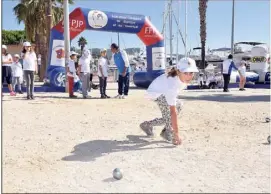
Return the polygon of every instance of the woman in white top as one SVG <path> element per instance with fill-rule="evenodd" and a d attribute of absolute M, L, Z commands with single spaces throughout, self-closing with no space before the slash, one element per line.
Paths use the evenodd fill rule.
<path fill-rule="evenodd" d="M 98 61 L 98 72 L 99 82 L 101 98 L 110 98 L 106 93 L 107 80 L 108 74 L 108 60 L 106 58 L 106 54 L 107 50 L 105 49 L 101 50 L 100 53 L 101 55 Z"/>
<path fill-rule="evenodd" d="M 92 58 L 89 50 L 88 49 L 84 49 L 82 55 L 79 59 L 78 66 L 78 73 L 82 82 L 82 94 L 84 99 L 88 98 L 88 91 L 90 91 L 90 63 Z"/>
<path fill-rule="evenodd" d="M 2 45 L 2 87 L 5 79 L 8 85 L 9 91 L 11 96 L 15 96 L 16 95 L 14 91 L 13 92 L 12 83 L 12 71 L 11 66 L 13 62 L 12 56 L 7 52 L 7 47 L 6 45 Z"/>
<path fill-rule="evenodd" d="M 18 61 L 20 60 L 20 56 L 17 54 L 15 54 L 14 57 L 14 61 L 11 67 L 12 67 L 12 75 L 13 73 L 12 79 L 12 81 L 14 92 L 17 84 L 18 84 L 18 93 L 23 94 L 22 89 L 22 81 L 23 73 L 22 64 Z"/>
<path fill-rule="evenodd" d="M 243 59 L 240 64 L 240 67 L 238 69 L 240 76 L 239 90 L 242 91 L 246 90 L 244 88 L 244 87 L 246 83 L 246 63 Z"/>
<path fill-rule="evenodd" d="M 34 99 L 34 75 L 36 71 L 37 73 L 37 58 L 36 54 L 31 46 L 30 42 L 24 42 L 23 45 L 23 50 L 21 54 L 23 61 L 23 69 L 26 82 L 27 99 Z"/>
<path fill-rule="evenodd" d="M 162 113 L 162 118 L 157 118 L 153 120 L 144 122 L 140 124 L 141 129 L 149 136 L 153 136 L 153 126 L 165 125 L 165 126 L 160 135 L 165 139 L 172 142 L 175 146 L 181 144 L 181 141 L 179 137 L 178 130 L 177 114 L 179 114 L 182 108 L 182 104 L 177 98 L 179 91 L 185 88 L 187 83 L 189 83 L 193 78 L 194 72 L 198 72 L 195 61 L 190 58 L 184 58 L 179 61 L 176 68 L 172 68 L 168 74 L 163 74 L 155 79 L 151 84 L 147 91 L 147 97 L 151 99 L 156 101 Z"/>

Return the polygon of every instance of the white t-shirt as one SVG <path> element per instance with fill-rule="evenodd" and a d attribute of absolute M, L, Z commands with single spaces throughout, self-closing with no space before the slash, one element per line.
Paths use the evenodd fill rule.
<path fill-rule="evenodd" d="M 102 76 L 101 72 L 100 67 L 102 68 L 102 72 L 104 76 L 104 77 L 108 77 L 108 62 L 106 58 L 102 57 L 100 57 L 98 61 L 98 76 L 101 77 L 102 77 Z"/>
<path fill-rule="evenodd" d="M 22 77 L 23 76 L 23 72 L 22 65 L 20 62 L 15 62 L 11 65 L 12 71 L 12 75 L 15 77 Z"/>
<path fill-rule="evenodd" d="M 41 63 L 41 57 L 38 57 L 37 62 L 38 60 L 38 64 L 40 67 Z"/>
<path fill-rule="evenodd" d="M 81 72 L 88 73 L 92 72 L 91 71 L 90 66 L 91 57 L 86 58 L 82 58 L 82 56 L 79 60 L 79 65 L 81 65 Z"/>
<path fill-rule="evenodd" d="M 75 73 L 76 73 L 75 62 L 73 60 L 69 60 L 69 65 L 68 63 L 69 70 L 70 72 Z"/>
<path fill-rule="evenodd" d="M 13 63 L 7 64 L 3 64 L 3 62 L 13 62 L 12 56 L 10 54 L 4 55 L 2 53 L 2 66 L 11 66 L 12 64 Z"/>
<path fill-rule="evenodd" d="M 157 99 L 160 95 L 164 95 L 169 106 L 176 106 L 177 97 L 179 93 L 182 89 L 185 89 L 187 85 L 180 81 L 179 77 L 178 76 L 172 77 L 167 77 L 167 75 L 166 74 L 162 74 L 153 81 L 147 90 L 147 98 L 153 99 L 153 100 Z"/>
<path fill-rule="evenodd" d="M 33 52 L 28 53 L 30 52 L 24 54 L 24 56 L 25 56 L 23 60 L 23 70 L 35 71 L 36 69 L 36 65 L 37 59 L 36 54 L 37 53 Z"/>
<path fill-rule="evenodd" d="M 246 66 L 240 66 L 238 69 L 241 75 L 244 77 L 246 76 Z"/>

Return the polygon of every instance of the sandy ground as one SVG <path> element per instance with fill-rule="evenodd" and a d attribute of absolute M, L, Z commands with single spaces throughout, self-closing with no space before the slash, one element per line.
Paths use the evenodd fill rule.
<path fill-rule="evenodd" d="M 15 97 L 3 96 L 3 192 L 119 192 L 232 192 L 270 192 L 270 147 L 267 143 L 267 136 L 270 135 L 269 124 L 265 122 L 265 117 L 269 116 L 270 100 L 270 89 L 249 89 L 243 93 L 234 88 L 228 95 L 219 91 L 185 91 L 182 96 L 185 102 L 185 107 L 180 119 L 180 132 L 184 140 L 182 146 L 176 147 L 163 141 L 159 136 L 161 128 L 156 128 L 156 138 L 147 138 L 138 126 L 142 121 L 151 119 L 161 115 L 155 103 L 144 100 L 145 90 L 131 89 L 129 99 L 110 99 L 106 100 L 96 99 L 68 99 L 64 93 L 38 93 L 35 101 L 28 101 L 19 96 Z M 117 167 L 123 170 L 124 178 L 116 182 L 112 177 L 112 170 Z M 108 95 L 116 95 L 116 84 L 109 84 Z M 91 95 L 100 97 L 96 89 Z"/>

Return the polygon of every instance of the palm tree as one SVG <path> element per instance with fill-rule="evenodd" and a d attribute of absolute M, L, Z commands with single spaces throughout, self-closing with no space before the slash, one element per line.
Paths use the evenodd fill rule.
<path fill-rule="evenodd" d="M 81 56 L 84 49 L 87 44 L 87 40 L 82 36 L 81 36 L 78 41 L 78 46 L 81 47 Z"/>
<path fill-rule="evenodd" d="M 201 68 L 202 66 L 205 70 L 205 54 L 206 38 L 206 16 L 207 4 L 208 0 L 199 0 L 199 7 L 200 23 L 200 31 L 201 47 Z"/>
<path fill-rule="evenodd" d="M 52 26 L 57 24 L 63 17 L 63 9 L 60 4 L 63 4 L 63 0 L 46 0 L 42 1 L 38 0 L 21 0 L 13 9 L 15 15 L 19 24 L 23 22 L 25 25 L 26 36 L 29 41 L 35 42 L 36 46 L 36 53 L 42 53 L 43 57 L 42 64 L 42 68 L 40 80 L 42 81 L 45 74 L 47 62 L 48 45 L 50 36 L 50 30 Z M 51 13 L 50 22 L 47 17 Z M 73 0 L 69 0 L 70 3 L 73 3 Z"/>

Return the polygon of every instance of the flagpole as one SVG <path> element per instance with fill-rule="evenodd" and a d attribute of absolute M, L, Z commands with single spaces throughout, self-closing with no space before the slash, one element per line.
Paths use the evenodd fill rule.
<path fill-rule="evenodd" d="M 70 38 L 69 21 L 69 4 L 68 0 L 64 0 L 63 9 L 64 7 L 64 40 L 65 56 L 65 61 L 66 77 L 66 88 L 65 86 L 66 92 L 68 92 L 68 85 L 67 72 L 67 68 L 69 61 L 70 45 Z"/>
<path fill-rule="evenodd" d="M 232 25 L 231 40 L 231 53 L 233 56 L 234 52 L 234 24 L 235 10 L 235 0 L 232 0 Z"/>

